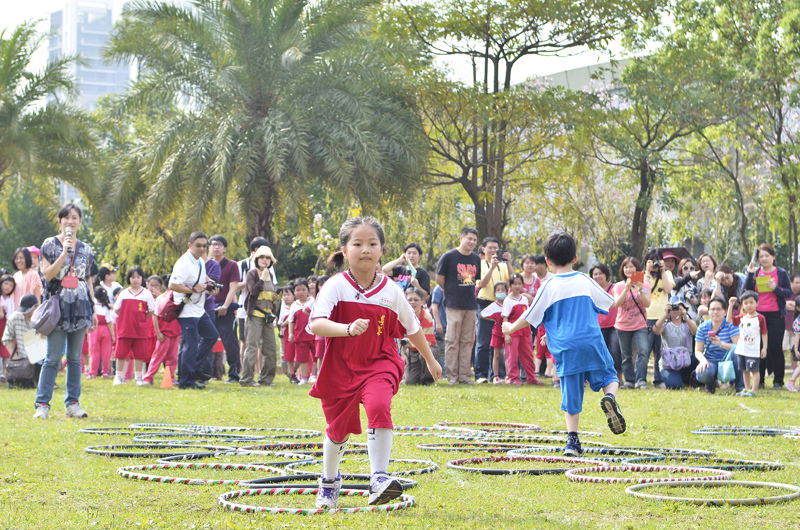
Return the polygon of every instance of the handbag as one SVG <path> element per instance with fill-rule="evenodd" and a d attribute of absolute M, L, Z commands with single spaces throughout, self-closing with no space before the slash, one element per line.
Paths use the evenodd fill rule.
<path fill-rule="evenodd" d="M 717 368 L 717 378 L 720 383 L 727 383 L 733 381 L 735 377 L 734 363 L 731 357 L 737 345 L 733 345 L 733 347 L 728 351 L 723 360 L 718 363 Z"/>
<path fill-rule="evenodd" d="M 60 284 L 61 288 L 74 289 L 78 288 L 79 284 L 79 280 L 75 274 L 73 268 L 75 257 L 77 253 L 80 249 L 81 242 L 79 240 L 76 244 L 76 248 L 74 252 L 71 253 L 70 265 L 67 274 L 61 279 Z"/>
<path fill-rule="evenodd" d="M 59 294 L 53 294 L 46 300 L 35 310 L 31 319 L 32 326 L 40 335 L 49 336 L 59 323 L 61 319 L 60 300 Z"/>
<path fill-rule="evenodd" d="M 686 346 L 678 346 L 674 348 L 670 348 L 662 347 L 661 356 L 661 368 L 677 371 L 689 366 L 691 363 L 691 337 L 688 326 L 684 324 L 686 335 Z"/>
<path fill-rule="evenodd" d="M 28 383 L 32 382 L 35 376 L 35 371 L 33 366 L 27 358 L 28 357 L 18 358 L 14 358 L 18 352 L 16 351 L 6 363 L 6 379 L 9 384 L 13 384 Z"/>
<path fill-rule="evenodd" d="M 177 319 L 180 315 L 189 299 L 190 295 L 186 294 L 180 303 L 175 302 L 174 296 L 176 292 L 169 290 L 166 294 L 166 299 L 158 311 L 158 317 L 166 322 L 171 322 Z M 199 266 L 198 277 L 194 285 L 196 286 L 199 282 L 203 267 Z"/>

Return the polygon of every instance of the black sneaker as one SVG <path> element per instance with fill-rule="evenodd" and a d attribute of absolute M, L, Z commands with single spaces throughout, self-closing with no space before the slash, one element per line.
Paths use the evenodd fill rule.
<path fill-rule="evenodd" d="M 293 384 L 297 384 L 299 383 L 299 379 L 294 375 L 292 375 L 292 377 L 290 379 L 290 383 Z"/>
<path fill-rule="evenodd" d="M 609 428 L 616 435 L 624 433 L 626 429 L 626 423 L 618 404 L 613 397 L 606 395 L 600 401 L 601 410 L 605 413 Z"/>
<path fill-rule="evenodd" d="M 184 384 L 179 384 L 178 387 L 180 389 L 187 389 L 204 390 L 206 387 L 203 385 L 196 383 L 198 382 L 192 382 L 194 383 Z"/>
<path fill-rule="evenodd" d="M 580 457 L 583 453 L 581 445 L 579 442 L 576 444 L 568 442 L 565 447 L 564 452 L 563 451 L 564 456 L 573 457 Z"/>

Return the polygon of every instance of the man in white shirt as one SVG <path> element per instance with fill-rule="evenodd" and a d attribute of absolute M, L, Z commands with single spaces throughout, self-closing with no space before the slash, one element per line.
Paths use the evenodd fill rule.
<path fill-rule="evenodd" d="M 202 232 L 194 232 L 189 236 L 188 251 L 175 263 L 169 283 L 169 289 L 174 292 L 174 301 L 179 304 L 186 299 L 183 309 L 178 318 L 180 324 L 183 344 L 180 360 L 178 387 L 182 389 L 204 389 L 206 386 L 197 381 L 200 366 L 198 360 L 204 356 L 211 357 L 213 346 L 217 339 L 218 332 L 204 308 L 207 280 L 204 261 L 200 258 L 205 254 L 208 244 L 208 237 Z"/>

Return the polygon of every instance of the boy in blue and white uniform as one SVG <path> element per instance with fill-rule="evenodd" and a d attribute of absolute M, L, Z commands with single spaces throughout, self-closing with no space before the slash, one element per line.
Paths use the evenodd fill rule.
<path fill-rule="evenodd" d="M 575 240 L 566 232 L 558 232 L 548 237 L 544 244 L 546 260 L 554 275 L 542 285 L 530 307 L 516 322 L 503 324 L 503 334 L 509 334 L 530 324 L 535 327 L 545 326 L 548 347 L 555 360 L 556 371 L 561 380 L 562 408 L 565 412 L 568 440 L 564 452 L 565 456 L 579 456 L 583 453 L 578 435 L 579 414 L 582 410 L 584 391 L 584 382 L 588 381 L 592 390 L 596 392 L 602 389 L 604 395 L 600 403 L 612 434 L 622 434 L 627 427 L 616 400 L 619 384 L 612 357 L 606 346 L 597 318 L 597 314 L 607 314 L 615 300 L 585 274 L 571 270 L 577 259 Z"/>

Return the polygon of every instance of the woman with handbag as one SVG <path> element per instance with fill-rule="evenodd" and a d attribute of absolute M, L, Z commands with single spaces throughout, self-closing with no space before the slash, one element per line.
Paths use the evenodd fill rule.
<path fill-rule="evenodd" d="M 59 234 L 44 241 L 41 247 L 41 262 L 43 274 L 48 283 L 47 298 L 58 297 L 57 309 L 61 312 L 54 329 L 47 336 L 47 354 L 39 380 L 35 404 L 36 412 L 33 417 L 47 419 L 56 378 L 66 345 L 67 364 L 66 369 L 66 416 L 80 418 L 88 416 L 79 403 L 82 371 L 81 360 L 83 342 L 87 331 L 93 331 L 97 326 L 97 319 L 93 311 L 93 302 L 89 289 L 92 284 L 90 273 L 94 259 L 92 248 L 77 239 L 75 235 L 82 223 L 82 209 L 71 203 L 62 207 L 58 212 Z M 46 309 L 55 311 L 54 304 L 49 304 Z M 40 311 L 46 307 L 44 303 Z"/>
<path fill-rule="evenodd" d="M 619 308 L 615 324 L 620 344 L 621 362 L 622 371 L 625 377 L 625 382 L 622 388 L 630 389 L 634 388 L 647 389 L 646 377 L 649 354 L 648 327 L 646 316 L 646 311 L 651 302 L 651 288 L 649 283 L 643 282 L 644 276 L 640 262 L 635 257 L 629 257 L 622 261 L 619 271 L 619 277 L 621 281 L 614 285 L 613 294 L 615 301 L 612 307 Z M 635 342 L 637 350 L 635 369 L 633 361 L 633 346 Z"/>
<path fill-rule="evenodd" d="M 725 320 L 727 305 L 725 300 L 714 298 L 709 302 L 708 309 L 711 318 L 702 323 L 698 327 L 696 335 L 695 356 L 699 362 L 695 370 L 697 381 L 704 384 L 707 392 L 712 394 L 716 391 L 717 374 L 720 363 L 728 358 L 728 352 L 733 349 L 739 338 L 739 328 Z M 742 389 L 738 387 L 741 377 L 738 370 L 738 357 L 732 360 L 736 378 L 737 391 Z"/>
<path fill-rule="evenodd" d="M 653 332 L 661 337 L 661 348 L 660 371 L 666 388 L 671 389 L 681 389 L 684 383 L 683 372 L 690 368 L 692 363 L 692 338 L 697 331 L 697 326 L 688 315 L 688 303 L 677 296 L 673 296 L 665 308 L 665 313 L 654 323 Z"/>

